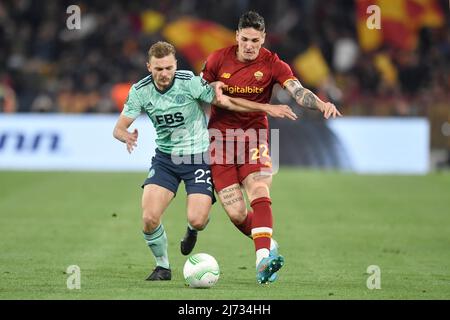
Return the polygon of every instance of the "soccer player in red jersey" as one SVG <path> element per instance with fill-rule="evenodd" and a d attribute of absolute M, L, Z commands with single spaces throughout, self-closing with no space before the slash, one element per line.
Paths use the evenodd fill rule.
<path fill-rule="evenodd" d="M 221 135 L 211 135 L 211 169 L 215 188 L 222 204 L 230 219 L 241 232 L 253 239 L 256 252 L 256 278 L 259 283 L 274 282 L 277 277 L 277 271 L 284 265 L 284 258 L 278 254 L 278 250 L 271 239 L 273 221 L 269 189 L 273 178 L 269 173 L 271 166 L 268 144 L 268 136 L 247 134 L 250 131 L 268 131 L 268 118 L 263 112 L 240 113 L 218 108 L 213 105 L 209 125 L 210 133 L 219 131 Z M 271 97 L 273 86 L 278 83 L 291 94 L 300 106 L 320 110 L 326 119 L 341 115 L 333 104 L 323 102 L 309 90 L 303 87 L 293 73 L 290 67 L 274 53 L 262 47 L 265 39 L 265 19 L 255 12 L 249 11 L 241 16 L 236 34 L 237 45 L 215 51 L 208 57 L 202 72 L 203 78 L 209 82 L 220 81 L 226 85 L 223 89 L 225 94 L 267 104 Z M 247 194 L 252 210 L 247 210 L 243 190 Z M 231 152 L 235 158 L 233 163 L 224 158 Z M 242 129 L 245 133 L 240 135 L 236 129 Z M 230 141 L 234 148 L 229 149 Z M 243 149 L 236 145 L 244 144 Z"/>

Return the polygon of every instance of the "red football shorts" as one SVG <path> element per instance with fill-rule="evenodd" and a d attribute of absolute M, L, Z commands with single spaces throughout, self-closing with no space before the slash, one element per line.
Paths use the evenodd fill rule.
<path fill-rule="evenodd" d="M 241 184 L 244 179 L 250 174 L 256 172 L 261 172 L 271 173 L 272 164 L 269 152 L 269 147 L 267 139 L 258 139 L 250 141 L 231 141 L 215 140 L 210 143 L 211 168 L 211 172 L 215 189 L 218 192 L 227 187 L 234 184 Z"/>

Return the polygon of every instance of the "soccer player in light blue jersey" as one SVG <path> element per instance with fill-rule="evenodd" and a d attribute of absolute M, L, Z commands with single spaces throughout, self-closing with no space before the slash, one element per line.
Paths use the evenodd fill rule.
<path fill-rule="evenodd" d="M 295 120 L 296 116 L 288 106 L 262 104 L 238 98 L 233 98 L 222 95 L 220 87 L 223 83 L 210 85 L 206 81 L 189 71 L 178 71 L 174 45 L 164 42 L 157 42 L 149 49 L 147 67 L 151 74 L 132 86 L 122 112 L 114 129 L 113 136 L 125 144 L 129 153 L 137 146 L 138 131 L 129 132 L 128 128 L 141 113 L 146 113 L 154 125 L 157 135 L 156 142 L 157 146 L 147 178 L 143 185 L 142 207 L 143 213 L 143 236 L 156 260 L 156 267 L 146 280 L 171 280 L 171 272 L 167 250 L 167 235 L 161 222 L 162 215 L 176 194 L 180 181 L 184 181 L 187 194 L 187 214 L 188 226 L 186 234 L 181 243 L 181 251 L 185 256 L 192 251 L 197 239 L 197 232 L 204 229 L 209 220 L 209 214 L 212 203 L 215 201 L 209 166 L 205 160 L 209 146 L 209 136 L 206 117 L 200 102 L 211 103 L 220 107 L 239 112 L 263 111 L 274 117 L 288 118 Z M 173 161 L 176 155 L 190 156 L 192 161 L 182 164 Z"/>

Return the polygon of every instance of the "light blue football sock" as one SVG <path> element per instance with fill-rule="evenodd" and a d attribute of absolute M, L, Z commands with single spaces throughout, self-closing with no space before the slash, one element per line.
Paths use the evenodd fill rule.
<path fill-rule="evenodd" d="M 148 246 L 151 250 L 156 261 L 156 265 L 168 269 L 170 268 L 167 250 L 168 246 L 167 241 L 167 237 L 166 233 L 162 224 L 160 224 L 156 229 L 149 233 L 143 232 L 144 238 Z"/>

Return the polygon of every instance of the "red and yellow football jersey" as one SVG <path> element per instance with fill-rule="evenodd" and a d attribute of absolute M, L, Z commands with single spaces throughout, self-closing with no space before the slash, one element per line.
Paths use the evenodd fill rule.
<path fill-rule="evenodd" d="M 246 62 L 239 61 L 236 56 L 237 46 L 236 45 L 215 51 L 208 58 L 202 73 L 203 78 L 208 82 L 221 81 L 228 85 L 228 90 L 224 93 L 230 96 L 243 98 L 249 100 L 261 103 L 269 103 L 271 97 L 273 86 L 277 83 L 284 86 L 285 82 L 292 79 L 296 79 L 289 65 L 284 62 L 274 53 L 264 48 L 261 48 L 258 56 L 254 61 Z M 265 112 L 257 112 L 247 113 L 230 111 L 213 105 L 211 111 L 211 115 L 209 123 L 209 128 L 219 129 L 225 136 L 225 129 L 268 129 L 268 121 Z"/>

